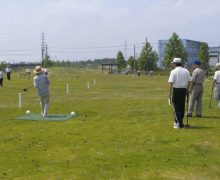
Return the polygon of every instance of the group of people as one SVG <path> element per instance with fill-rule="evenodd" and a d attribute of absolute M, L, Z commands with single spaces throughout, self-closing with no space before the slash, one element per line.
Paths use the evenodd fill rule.
<path fill-rule="evenodd" d="M 5 72 L 7 76 L 7 80 L 10 80 L 11 78 L 11 74 L 12 70 L 9 66 L 8 64 L 5 69 Z M 3 84 L 3 74 L 4 74 L 2 69 L 0 67 L 0 85 L 2 88 Z"/>
<path fill-rule="evenodd" d="M 182 67 L 182 62 L 181 58 L 174 58 L 172 62 L 171 63 L 173 67 L 173 69 L 171 72 L 168 80 L 169 84 L 169 89 L 168 98 L 172 100 L 174 111 L 174 128 L 179 129 L 184 128 L 183 120 L 185 112 L 185 101 L 187 96 L 187 101 L 190 93 L 189 107 L 188 111 L 185 116 L 192 117 L 193 112 L 195 104 L 196 104 L 196 117 L 202 117 L 202 103 L 203 85 L 205 77 L 205 72 L 201 68 L 201 62 L 199 61 L 195 61 L 194 64 L 194 70 L 192 73 L 192 78 L 190 75 L 189 71 L 185 68 Z M 216 63 L 216 71 L 213 78 L 214 79 L 212 87 L 212 92 L 214 89 L 214 95 L 218 103 L 218 107 L 220 110 L 220 63 Z"/>

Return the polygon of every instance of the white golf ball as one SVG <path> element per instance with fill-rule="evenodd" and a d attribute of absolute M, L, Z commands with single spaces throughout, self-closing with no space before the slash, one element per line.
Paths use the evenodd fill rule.
<path fill-rule="evenodd" d="M 75 116 L 75 112 L 71 112 L 71 116 Z"/>
<path fill-rule="evenodd" d="M 29 115 L 31 113 L 30 110 L 27 110 L 26 113 L 27 114 Z"/>

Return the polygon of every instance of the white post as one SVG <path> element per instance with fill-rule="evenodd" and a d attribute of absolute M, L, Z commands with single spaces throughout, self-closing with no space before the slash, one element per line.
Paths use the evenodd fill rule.
<path fill-rule="evenodd" d="M 87 87 L 89 90 L 90 86 L 89 82 L 87 82 L 87 83 Z"/>
<path fill-rule="evenodd" d="M 19 93 L 19 97 L 18 101 L 19 99 L 18 106 L 20 109 L 22 105 L 22 101 L 21 103 L 22 100 L 21 97 L 21 93 Z"/>
<path fill-rule="evenodd" d="M 94 86 L 96 84 L 96 80 L 94 78 Z"/>
<path fill-rule="evenodd" d="M 67 94 L 69 94 L 69 84 L 67 84 L 66 88 L 67 86 Z"/>

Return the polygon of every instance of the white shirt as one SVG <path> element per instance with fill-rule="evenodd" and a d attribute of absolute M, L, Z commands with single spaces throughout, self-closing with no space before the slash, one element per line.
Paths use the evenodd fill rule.
<path fill-rule="evenodd" d="M 188 70 L 179 66 L 176 67 L 176 68 L 172 70 L 168 81 L 169 83 L 173 83 L 173 87 L 176 88 L 187 88 L 188 82 L 192 80 L 191 79 L 190 74 Z"/>
<path fill-rule="evenodd" d="M 216 80 L 216 83 L 220 83 L 220 70 L 219 70 L 215 72 L 213 79 Z"/>
<path fill-rule="evenodd" d="M 3 71 L 0 71 L 0 79 L 4 78 L 3 77 Z"/>
<path fill-rule="evenodd" d="M 11 68 L 10 67 L 6 67 L 5 71 L 6 73 L 10 73 L 11 72 Z"/>

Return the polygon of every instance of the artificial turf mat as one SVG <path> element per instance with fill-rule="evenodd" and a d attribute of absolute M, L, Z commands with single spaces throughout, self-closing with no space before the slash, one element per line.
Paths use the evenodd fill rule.
<path fill-rule="evenodd" d="M 63 121 L 76 117 L 71 115 L 72 114 L 48 114 L 47 117 L 43 117 L 39 114 L 38 114 L 30 113 L 32 114 L 28 114 L 15 118 L 17 120 L 27 120 L 42 121 Z"/>

